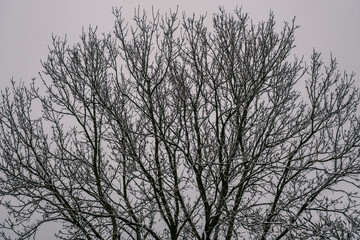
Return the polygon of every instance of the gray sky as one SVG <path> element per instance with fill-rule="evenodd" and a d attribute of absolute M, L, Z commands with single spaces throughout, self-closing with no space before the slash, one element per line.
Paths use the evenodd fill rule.
<path fill-rule="evenodd" d="M 46 59 L 48 51 L 47 47 L 51 42 L 51 33 L 64 37 L 65 33 L 70 41 L 77 41 L 83 27 L 99 25 L 99 32 L 108 32 L 112 30 L 114 18 L 111 12 L 112 6 L 123 7 L 123 11 L 129 19 L 133 16 L 134 8 L 139 5 L 146 9 L 151 9 L 151 5 L 165 13 L 169 8 L 175 9 L 178 3 L 180 11 L 186 11 L 189 15 L 194 12 L 198 14 L 208 12 L 208 16 L 217 11 L 218 5 L 222 4 L 230 12 L 237 6 L 243 5 L 243 10 L 249 13 L 251 18 L 256 21 L 264 20 L 268 17 L 270 9 L 274 11 L 277 22 L 280 28 L 284 21 L 290 21 L 296 15 L 296 23 L 301 26 L 296 35 L 296 48 L 294 53 L 307 57 L 311 54 L 313 47 L 323 53 L 324 58 L 329 58 L 331 52 L 338 59 L 340 69 L 357 72 L 360 77 L 360 0 L 347 0 L 343 1 L 333 0 L 275 0 L 271 1 L 265 0 L 253 0 L 197 1 L 193 0 L 173 1 L 166 0 L 142 1 L 119 1 L 109 0 L 105 1 L 81 0 L 41 1 L 37 0 L 23 1 L 0 0 L 0 89 L 9 84 L 9 80 L 13 76 L 17 81 L 21 78 L 25 81 L 29 81 L 31 77 L 35 77 L 41 70 L 40 59 Z"/>
<path fill-rule="evenodd" d="M 296 15 L 296 23 L 301 26 L 296 35 L 296 43 L 297 47 L 294 52 L 298 55 L 304 55 L 307 60 L 314 48 L 323 53 L 324 60 L 328 59 L 331 51 L 338 61 L 340 69 L 357 72 L 357 86 L 360 86 L 360 0 L 354 0 L 271 0 L 243 0 L 205 1 L 188 0 L 178 1 L 165 0 L 123 1 L 108 0 L 104 1 L 82 0 L 63 0 L 59 1 L 49 0 L 45 1 L 35 0 L 20 1 L 0 0 L 0 90 L 9 85 L 11 76 L 17 81 L 21 79 L 28 83 L 32 77 L 37 77 L 37 73 L 42 70 L 39 59 L 46 59 L 48 51 L 47 47 L 51 42 L 51 33 L 62 37 L 66 34 L 71 42 L 78 41 L 83 26 L 87 28 L 90 24 L 94 26 L 99 25 L 99 33 L 112 31 L 114 18 L 111 12 L 113 7 L 122 7 L 126 17 L 130 20 L 134 12 L 134 8 L 139 5 L 147 10 L 151 9 L 151 5 L 163 12 L 171 8 L 175 9 L 179 4 L 179 11 L 185 11 L 189 16 L 193 13 L 201 14 L 207 12 L 209 17 L 217 10 L 220 3 L 229 13 L 237 6 L 243 6 L 243 10 L 249 13 L 254 22 L 267 19 L 271 9 L 274 13 L 280 29 L 285 21 L 290 21 Z M 50 228 L 42 232 L 36 239 L 49 239 L 46 235 L 51 233 Z"/>

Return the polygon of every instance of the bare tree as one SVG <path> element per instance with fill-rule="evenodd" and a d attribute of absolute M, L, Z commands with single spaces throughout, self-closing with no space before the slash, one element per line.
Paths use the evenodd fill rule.
<path fill-rule="evenodd" d="M 354 84 L 354 74 L 340 73 L 333 58 L 326 67 L 315 50 L 308 64 L 292 55 L 297 25 L 286 22 L 281 32 L 276 32 L 273 13 L 268 20 L 255 26 L 239 8 L 231 15 L 222 9 L 212 17 L 212 28 L 208 29 L 205 16 L 178 19 L 178 14 L 173 12 L 163 15 L 154 12 L 149 20 L 146 13 L 137 13 L 132 27 L 123 19 L 120 10 L 115 10 L 115 33 L 98 37 L 94 29 L 82 34 L 80 42 L 70 47 L 65 40 L 55 37 L 47 60 L 43 62 L 44 72 L 39 75 L 46 90 L 39 90 L 36 80 L 29 86 L 15 83 L 3 92 L 0 108 L 0 189 L 1 203 L 8 211 L 8 218 L 2 223 L 3 237 L 11 231 L 21 239 L 33 238 L 41 225 L 56 222 L 62 226 L 57 236 L 61 239 L 322 239 L 358 239 L 360 235 L 358 200 L 360 164 L 359 158 L 360 123 L 357 111 L 359 93 Z"/>

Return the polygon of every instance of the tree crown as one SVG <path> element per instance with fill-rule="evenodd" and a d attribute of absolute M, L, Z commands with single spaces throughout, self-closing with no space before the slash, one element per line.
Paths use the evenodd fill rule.
<path fill-rule="evenodd" d="M 57 237 L 66 239 L 238 239 L 242 237 L 250 239 L 290 239 L 323 238 L 352 239 L 359 237 L 359 214 L 358 210 L 360 121 L 357 112 L 360 91 L 354 86 L 354 74 L 339 73 L 335 59 L 325 67 L 318 52 L 314 52 L 307 66 L 302 58 L 291 57 L 297 27 L 294 22 L 285 24 L 279 34 L 275 29 L 274 14 L 270 14 L 269 19 L 255 26 L 239 8 L 229 15 L 223 8 L 212 17 L 212 29 L 205 25 L 205 16 L 178 19 L 177 11 L 162 15 L 154 12 L 150 18 L 138 12 L 131 27 L 123 20 L 120 9 L 114 9 L 115 27 L 113 33 L 99 37 L 92 28 L 82 34 L 77 44 L 69 46 L 65 40 L 55 37 L 47 59 L 43 63 L 44 71 L 40 75 L 45 91 L 40 91 L 35 81 L 29 86 L 14 83 L 3 92 L 0 107 L 0 203 L 8 209 L 9 216 L 1 225 L 4 237 L 11 231 L 23 239 L 34 237 L 38 227 L 48 222 L 60 222 L 62 227 Z M 34 116 L 32 109 L 41 106 L 41 116 Z M 304 91 L 297 90 L 298 86 L 305 86 Z"/>

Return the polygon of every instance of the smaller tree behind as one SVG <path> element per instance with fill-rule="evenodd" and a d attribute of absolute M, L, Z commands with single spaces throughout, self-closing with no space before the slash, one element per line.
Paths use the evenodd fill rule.
<path fill-rule="evenodd" d="M 0 108 L 0 188 L 1 204 L 7 208 L 9 216 L 1 226 L 4 238 L 10 230 L 22 239 L 32 238 L 42 224 L 57 222 L 62 226 L 58 237 L 64 239 L 241 239 L 295 239 L 318 238 L 356 239 L 360 237 L 358 203 L 360 122 L 356 111 L 359 100 L 358 90 L 354 85 L 354 75 L 342 74 L 336 70 L 336 61 L 331 59 L 329 66 L 324 66 L 319 53 L 314 52 L 307 67 L 302 59 L 290 57 L 294 45 L 296 25 L 287 22 L 280 33 L 275 32 L 274 16 L 256 26 L 250 23 L 247 15 L 238 10 L 231 15 L 221 9 L 213 18 L 213 27 L 210 31 L 204 24 L 205 17 L 184 17 L 179 21 L 175 12 L 162 16 L 157 12 L 149 21 L 145 13 L 135 15 L 135 27 L 128 27 L 119 10 L 113 11 L 116 18 L 114 34 L 98 37 L 93 29 L 81 35 L 81 41 L 70 48 L 65 40 L 54 37 L 48 58 L 43 64 L 44 72 L 40 75 L 46 91 L 38 91 L 35 81 L 28 87 L 15 83 L 3 92 Z M 32 112 L 34 105 L 41 106 L 41 117 Z M 296 91 L 297 86 L 305 86 L 305 92 Z"/>

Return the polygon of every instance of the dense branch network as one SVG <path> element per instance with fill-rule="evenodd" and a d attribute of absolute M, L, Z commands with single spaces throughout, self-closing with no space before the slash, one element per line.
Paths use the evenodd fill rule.
<path fill-rule="evenodd" d="M 212 29 L 208 29 L 205 16 L 178 19 L 178 13 L 171 12 L 166 15 L 154 13 L 150 19 L 144 14 L 137 13 L 132 27 L 122 18 L 121 10 L 113 10 L 116 18 L 114 33 L 98 37 L 94 28 L 82 34 L 79 43 L 69 46 L 66 40 L 55 37 L 47 60 L 43 62 L 44 71 L 40 76 L 43 86 L 38 86 L 36 81 L 29 86 L 14 83 L 2 93 L 0 109 L 0 187 L 1 204 L 8 210 L 9 216 L 1 225 L 4 239 L 14 233 L 23 240 L 33 237 L 41 225 L 57 222 L 61 225 L 58 237 L 62 239 L 291 239 L 319 238 L 355 239 L 360 237 L 358 199 L 360 164 L 359 158 L 360 124 L 357 112 L 359 93 L 354 84 L 354 75 L 339 73 L 334 58 L 326 67 L 315 50 L 307 66 L 301 59 L 291 56 L 297 27 L 294 23 L 286 23 L 280 32 L 276 32 L 273 13 L 268 20 L 255 26 L 239 8 L 231 15 L 221 9 L 212 19 Z M 34 111 L 41 107 L 41 112 Z"/>

